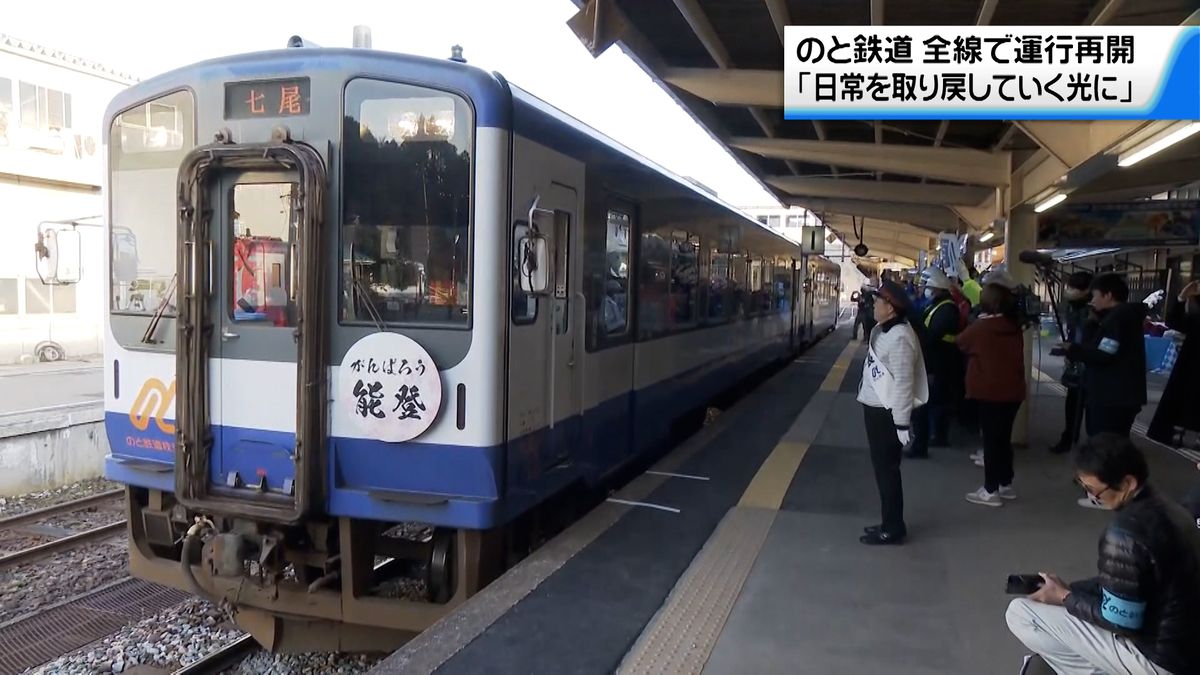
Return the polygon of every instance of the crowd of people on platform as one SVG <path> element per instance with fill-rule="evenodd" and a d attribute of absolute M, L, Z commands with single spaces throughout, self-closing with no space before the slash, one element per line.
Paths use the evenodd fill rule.
<path fill-rule="evenodd" d="M 1166 674 L 1200 673 L 1200 522 L 1200 485 L 1180 503 L 1153 489 L 1144 455 L 1129 437 L 1136 417 L 1148 401 L 1143 329 L 1149 307 L 1163 297 L 1161 291 L 1143 302 L 1130 302 L 1130 291 L 1121 274 L 1077 272 L 1066 278 L 1062 322 L 1065 339 L 1050 352 L 1065 360 L 1061 382 L 1066 391 L 1064 431 L 1050 451 L 1058 455 L 1074 451 L 1073 466 L 1082 506 L 1115 512 L 1099 543 L 1098 577 L 1068 584 L 1052 573 L 1041 573 L 1036 592 L 1011 602 L 1006 619 L 1012 632 L 1032 651 L 1021 672 L 1079 673 Z M 930 267 L 914 284 L 885 277 L 876 287 L 864 285 L 858 295 L 853 338 L 861 325 L 867 349 L 859 392 L 881 508 L 881 523 L 867 527 L 859 540 L 866 545 L 896 545 L 907 539 L 900 465 L 903 459 L 927 458 L 931 449 L 949 446 L 951 421 L 957 420 L 983 447 L 971 458 L 984 469 L 982 485 L 965 495 L 967 502 L 996 508 L 1015 498 L 1013 426 L 1027 395 L 1031 364 L 1025 362 L 1025 332 L 1032 322 L 1020 306 L 1021 288 L 1002 267 L 983 276 L 959 262 L 949 273 Z M 1200 376 L 1200 338 L 1185 339 L 1147 435 L 1161 443 L 1172 443 L 1181 429 L 1200 430 L 1200 406 L 1194 395 Z M 1200 281 L 1186 284 L 1167 311 L 1167 325 L 1186 335 L 1200 335 Z"/>

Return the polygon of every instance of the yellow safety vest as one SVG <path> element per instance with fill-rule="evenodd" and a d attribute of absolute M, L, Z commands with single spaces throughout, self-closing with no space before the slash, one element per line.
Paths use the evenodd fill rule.
<path fill-rule="evenodd" d="M 933 314 L 943 305 L 950 305 L 955 310 L 956 318 L 958 315 L 958 309 L 956 304 L 950 299 L 944 299 L 927 311 L 924 321 L 926 328 L 929 328 Z M 956 335 L 948 335 L 942 335 L 941 340 L 948 343 L 955 343 L 956 339 Z"/>

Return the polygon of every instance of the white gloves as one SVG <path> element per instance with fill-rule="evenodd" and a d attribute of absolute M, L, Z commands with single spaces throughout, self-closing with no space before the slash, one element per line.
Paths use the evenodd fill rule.
<path fill-rule="evenodd" d="M 897 436 L 902 446 L 908 446 L 912 439 L 911 430 L 906 428 L 902 429 L 898 428 L 896 430 Z"/>
<path fill-rule="evenodd" d="M 1148 295 L 1143 301 L 1143 302 L 1147 307 L 1152 308 L 1161 300 L 1164 294 L 1164 290 L 1160 289 Z"/>

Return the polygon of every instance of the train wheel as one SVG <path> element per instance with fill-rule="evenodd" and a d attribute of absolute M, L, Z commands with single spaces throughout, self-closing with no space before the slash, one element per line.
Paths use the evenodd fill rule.
<path fill-rule="evenodd" d="M 432 540 L 430 544 L 430 559 L 427 567 L 426 580 L 430 602 L 439 603 L 446 603 L 453 594 L 454 547 L 455 535 L 453 530 L 439 528 L 434 531 Z"/>

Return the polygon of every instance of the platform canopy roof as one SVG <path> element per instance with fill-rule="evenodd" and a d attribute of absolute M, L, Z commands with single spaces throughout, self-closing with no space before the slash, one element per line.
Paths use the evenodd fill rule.
<path fill-rule="evenodd" d="M 796 121 L 783 119 L 783 28 L 788 25 L 1173 25 L 1200 21 L 1200 0 L 574 0 L 581 12 L 568 23 L 593 54 L 618 44 L 782 203 L 810 208 L 853 243 L 852 219 L 865 219 L 865 242 L 878 256 L 912 262 L 939 231 L 982 233 L 1011 208 L 1042 198 L 1051 190 L 1069 191 L 1069 201 L 1102 201 L 1150 195 L 1200 180 L 1200 134 L 1129 169 L 1116 170 L 1116 153 L 1165 132 L 1168 122 L 1116 121 L 1025 122 L 1017 121 Z"/>

